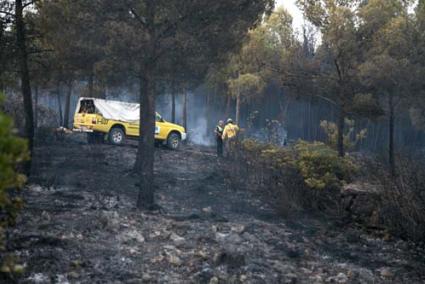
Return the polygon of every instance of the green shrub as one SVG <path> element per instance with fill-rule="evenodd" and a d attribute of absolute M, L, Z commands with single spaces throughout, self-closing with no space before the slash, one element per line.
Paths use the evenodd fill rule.
<path fill-rule="evenodd" d="M 336 151 L 323 143 L 319 142 L 310 143 L 303 141 L 299 141 L 294 147 L 296 152 L 297 152 L 295 164 L 298 170 L 303 177 L 307 186 L 313 189 L 319 189 L 334 188 L 338 189 L 347 182 L 350 182 L 353 174 L 357 170 L 352 160 L 348 157 L 341 158 Z"/>
<path fill-rule="evenodd" d="M 231 166 L 229 179 L 236 188 L 249 188 L 271 196 L 271 200 L 275 200 L 279 210 L 286 215 L 302 208 L 309 209 L 315 208 L 323 211 L 338 210 L 339 196 L 339 191 L 342 185 L 351 181 L 351 178 L 357 169 L 353 161 L 348 157 L 342 158 L 338 157 L 337 152 L 323 143 L 316 142 L 312 143 L 301 141 L 290 147 L 281 147 L 270 144 L 260 143 L 254 140 L 245 139 L 240 142 L 237 155 L 238 159 L 234 160 Z"/>
<path fill-rule="evenodd" d="M 345 132 L 343 135 L 344 139 L 343 140 L 344 146 L 346 149 L 350 149 L 354 148 L 357 144 L 366 138 L 367 134 L 367 129 L 363 129 L 356 133 L 355 128 L 355 120 L 345 119 Z M 333 122 L 331 122 L 324 120 L 320 122 L 320 126 L 327 136 L 327 144 L 331 146 L 333 149 L 337 149 L 338 131 L 338 126 Z"/>
<path fill-rule="evenodd" d="M 12 120 L 4 114 L 0 112 L 0 251 L 5 250 L 5 232 L 9 226 L 14 225 L 17 214 L 22 207 L 23 202 L 17 194 L 18 190 L 23 186 L 26 180 L 25 176 L 17 172 L 17 168 L 20 163 L 28 159 L 27 142 L 23 139 L 17 137 L 13 130 Z M 13 272 L 14 270 L 10 268 L 10 257 L 1 258 L 1 254 L 0 256 L 1 272 Z"/>
<path fill-rule="evenodd" d="M 351 176 L 355 173 L 357 169 L 353 161 L 348 157 L 341 158 L 335 150 L 323 143 L 317 142 L 312 143 L 300 140 L 294 146 L 289 148 L 276 146 L 271 144 L 265 144 L 259 143 L 253 140 L 244 140 L 241 144 L 241 156 L 250 164 L 258 163 L 265 169 L 277 171 L 286 171 L 290 168 L 295 169 L 303 179 L 305 183 L 309 188 L 316 189 L 324 189 L 328 188 L 332 189 L 339 188 L 346 183 L 351 181 Z"/>

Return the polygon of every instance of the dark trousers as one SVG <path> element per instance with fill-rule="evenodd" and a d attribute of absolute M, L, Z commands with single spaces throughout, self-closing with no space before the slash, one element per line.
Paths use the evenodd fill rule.
<path fill-rule="evenodd" d="M 217 149 L 217 156 L 222 157 L 223 155 L 223 140 L 219 138 L 216 139 Z"/>

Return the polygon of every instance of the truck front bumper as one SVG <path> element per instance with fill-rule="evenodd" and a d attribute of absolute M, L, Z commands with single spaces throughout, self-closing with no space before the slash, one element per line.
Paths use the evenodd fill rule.
<path fill-rule="evenodd" d="M 182 133 L 181 136 L 181 140 L 184 141 L 187 139 L 187 133 Z"/>

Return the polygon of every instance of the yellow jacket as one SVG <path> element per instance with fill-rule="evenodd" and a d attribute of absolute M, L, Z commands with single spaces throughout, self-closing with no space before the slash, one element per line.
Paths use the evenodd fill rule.
<path fill-rule="evenodd" d="M 224 140 L 233 138 L 237 135 L 239 131 L 239 127 L 235 124 L 231 123 L 228 123 L 225 127 L 223 132 L 222 139 Z"/>

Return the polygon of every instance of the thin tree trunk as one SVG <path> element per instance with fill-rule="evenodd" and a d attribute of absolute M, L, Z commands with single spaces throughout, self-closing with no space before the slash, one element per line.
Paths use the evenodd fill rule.
<path fill-rule="evenodd" d="M 210 104 L 211 96 L 210 92 L 207 92 L 206 101 L 206 124 L 207 126 L 205 130 L 205 135 L 207 136 L 209 135 L 212 128 L 213 128 L 212 124 L 211 115 L 211 109 Z"/>
<path fill-rule="evenodd" d="M 65 128 L 69 128 L 69 124 L 70 108 L 70 104 L 72 93 L 72 82 L 71 80 L 68 84 L 68 91 L 66 97 L 64 115 L 64 126 Z"/>
<path fill-rule="evenodd" d="M 240 108 L 241 104 L 240 97 L 240 93 L 238 93 L 236 99 L 236 116 L 235 121 L 236 119 L 236 124 L 239 125 L 240 119 Z"/>
<path fill-rule="evenodd" d="M 184 95 L 183 110 L 183 125 L 186 131 L 187 132 L 188 132 L 187 117 L 187 92 L 186 90 L 182 90 L 184 91 Z"/>
<path fill-rule="evenodd" d="M 23 100 L 25 116 L 25 136 L 28 140 L 28 146 L 31 156 L 33 151 L 34 139 L 34 132 L 33 109 L 33 105 L 30 82 L 30 78 L 28 64 L 28 56 L 26 44 L 25 25 L 24 26 L 23 12 L 24 6 L 23 8 L 22 0 L 16 0 L 15 5 L 16 36 L 19 66 L 19 71 L 21 82 L 21 91 L 23 96 Z M 28 174 L 30 173 L 31 165 L 31 160 L 24 165 L 24 171 Z"/>
<path fill-rule="evenodd" d="M 171 89 L 171 121 L 174 123 L 176 123 L 176 89 L 175 82 L 173 79 Z"/>
<path fill-rule="evenodd" d="M 338 132 L 337 141 L 337 146 L 338 154 L 340 157 L 344 157 L 345 155 L 344 142 L 344 138 L 345 118 L 345 114 L 344 107 L 342 106 L 340 106 L 340 110 L 338 120 L 337 128 Z"/>
<path fill-rule="evenodd" d="M 35 90 L 34 107 L 34 126 L 36 130 L 38 127 L 38 106 L 39 94 L 39 90 L 38 86 L 36 86 L 34 92 Z"/>
<path fill-rule="evenodd" d="M 137 203 L 137 208 L 151 210 L 155 208 L 155 201 L 154 196 L 155 190 L 154 183 L 154 179 L 155 125 L 155 108 L 156 84 L 154 75 L 155 63 L 151 59 L 156 58 L 156 52 L 154 39 L 156 38 L 155 27 L 154 25 L 156 6 L 154 1 L 146 1 L 146 15 L 147 37 L 149 41 L 146 50 L 148 60 L 143 63 L 140 74 L 140 94 L 139 98 L 140 106 L 140 116 L 139 139 L 137 157 L 135 166 L 139 167 L 140 177 L 140 185 Z"/>
<path fill-rule="evenodd" d="M 60 93 L 60 86 L 58 82 L 56 93 L 57 97 L 58 108 L 59 116 L 59 126 L 63 126 L 63 120 L 62 105 L 60 95 L 61 91 Z"/>
<path fill-rule="evenodd" d="M 140 117 L 139 138 L 137 158 L 135 167 L 140 174 L 140 186 L 137 203 L 137 208 L 142 209 L 152 209 L 154 205 L 154 153 L 155 149 L 154 144 L 155 120 L 155 88 L 153 79 L 149 71 L 144 71 L 140 80 L 140 95 L 139 99 L 140 103 Z"/>
<path fill-rule="evenodd" d="M 392 176 L 395 176 L 396 171 L 395 169 L 394 148 L 394 108 L 393 95 L 391 94 L 390 93 L 388 101 L 389 107 L 389 140 L 388 155 L 390 172 Z"/>

